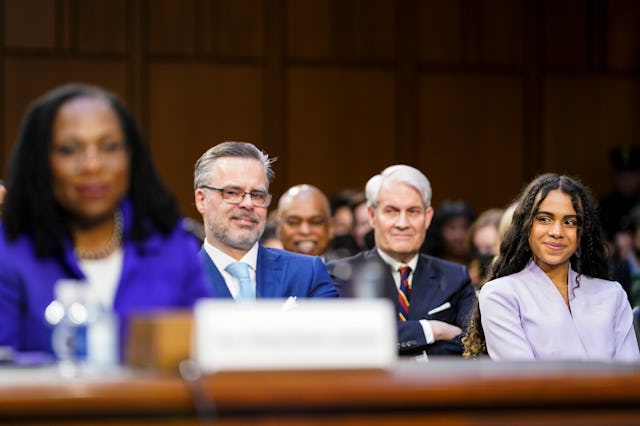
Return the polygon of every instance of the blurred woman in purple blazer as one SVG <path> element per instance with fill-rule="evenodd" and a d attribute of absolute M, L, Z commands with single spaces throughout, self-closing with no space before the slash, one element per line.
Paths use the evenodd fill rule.
<path fill-rule="evenodd" d="M 160 308 L 190 308 L 197 299 L 210 295 L 197 254 L 201 244 L 184 226 L 175 200 L 161 180 L 153 164 L 149 148 L 130 113 L 116 96 L 97 87 L 71 83 L 54 89 L 32 103 L 24 117 L 9 169 L 0 233 L 0 345 L 21 352 L 51 352 L 51 329 L 45 320 L 45 309 L 53 301 L 55 284 L 61 279 L 84 280 L 103 308 L 115 312 L 120 319 L 122 340 L 126 339 L 127 319 L 136 311 Z"/>

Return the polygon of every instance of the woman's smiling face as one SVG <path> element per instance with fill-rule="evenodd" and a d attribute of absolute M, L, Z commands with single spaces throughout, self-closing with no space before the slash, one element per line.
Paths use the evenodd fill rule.
<path fill-rule="evenodd" d="M 547 273 L 560 267 L 566 267 L 571 257 L 576 251 L 578 247 L 578 236 L 579 222 L 577 214 L 573 206 L 571 196 L 557 189 L 549 192 L 546 197 L 539 206 L 537 213 L 534 215 L 529 236 L 529 245 L 532 251 L 534 260 L 539 267 Z"/>

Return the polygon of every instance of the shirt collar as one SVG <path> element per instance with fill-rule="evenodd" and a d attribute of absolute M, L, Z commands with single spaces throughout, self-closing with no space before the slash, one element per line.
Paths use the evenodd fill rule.
<path fill-rule="evenodd" d="M 412 272 L 414 272 L 416 268 L 418 260 L 418 253 L 416 253 L 408 263 L 403 263 L 399 262 L 378 248 L 376 247 L 378 253 L 385 263 L 389 264 L 393 271 L 397 271 L 399 267 L 406 266 L 410 267 Z"/>
<path fill-rule="evenodd" d="M 237 261 L 235 259 L 216 247 L 212 245 L 205 239 L 204 244 L 204 248 L 207 253 L 219 271 L 225 271 L 228 265 Z M 248 264 L 253 271 L 256 272 L 258 251 L 258 242 L 256 242 L 239 261 L 241 261 Z"/>

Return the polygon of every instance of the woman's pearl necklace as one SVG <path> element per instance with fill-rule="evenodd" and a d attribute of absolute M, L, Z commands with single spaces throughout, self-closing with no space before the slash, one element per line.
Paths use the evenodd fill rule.
<path fill-rule="evenodd" d="M 101 249 L 93 251 L 75 249 L 76 254 L 80 259 L 87 260 L 94 260 L 103 259 L 107 257 L 117 250 L 121 246 L 123 231 L 123 216 L 120 209 L 116 209 L 114 212 L 114 229 L 110 241 Z"/>

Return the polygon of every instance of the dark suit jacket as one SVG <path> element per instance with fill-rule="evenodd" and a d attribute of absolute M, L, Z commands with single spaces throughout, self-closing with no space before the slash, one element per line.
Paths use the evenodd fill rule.
<path fill-rule="evenodd" d="M 438 320 L 461 327 L 464 334 L 475 299 L 475 292 L 464 266 L 423 254 L 419 254 L 419 258 L 413 277 L 409 312 L 407 321 L 398 321 L 398 346 L 401 355 L 419 355 L 424 350 L 430 355 L 458 355 L 462 353 L 461 336 L 445 341 L 436 341 L 428 346 L 419 319 Z M 376 264 L 383 275 L 379 278 L 381 286 L 380 296 L 390 298 L 396 306 L 398 292 L 390 266 L 383 261 L 375 248 L 345 259 L 330 262 L 327 266 L 341 297 L 354 297 L 354 283 L 357 277 L 367 276 L 362 273 L 364 267 L 371 264 Z M 429 315 L 430 311 L 449 302 L 451 307 Z M 344 271 L 352 272 L 347 276 Z"/>
<path fill-rule="evenodd" d="M 324 264 L 320 258 L 290 252 L 278 249 L 270 248 L 260 245 L 258 251 L 256 281 L 256 298 L 286 298 L 294 296 L 304 298 L 317 298 L 338 297 L 337 292 Z M 212 286 L 214 298 L 232 298 L 231 294 L 222 275 L 204 249 L 202 247 L 200 254 L 208 278 Z"/>

